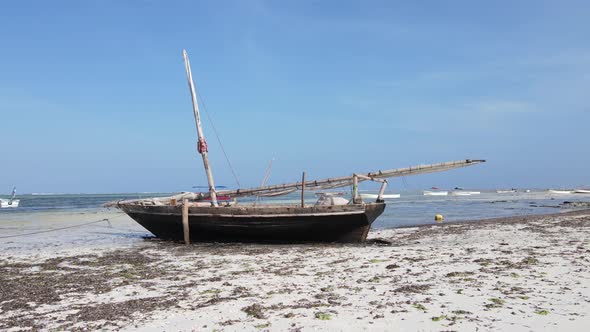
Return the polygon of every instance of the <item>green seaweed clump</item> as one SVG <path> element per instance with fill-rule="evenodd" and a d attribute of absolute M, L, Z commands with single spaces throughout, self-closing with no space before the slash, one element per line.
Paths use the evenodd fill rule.
<path fill-rule="evenodd" d="M 315 314 L 315 318 L 321 320 L 331 320 L 331 318 L 332 318 L 330 314 L 322 312 L 318 312 L 316 313 Z"/>
<path fill-rule="evenodd" d="M 413 303 L 413 307 L 419 310 L 421 310 L 425 312 L 427 311 L 427 308 L 423 305 L 419 303 L 415 303 L 414 305 Z"/>
<path fill-rule="evenodd" d="M 263 313 L 264 307 L 259 304 L 256 303 L 249 306 L 245 307 L 240 310 L 244 311 L 248 316 L 250 316 L 254 317 L 258 319 L 262 319 L 266 318 Z"/>
<path fill-rule="evenodd" d="M 499 308 L 503 306 L 505 302 L 504 300 L 497 298 L 491 298 L 488 300 L 492 302 L 493 303 L 486 304 L 485 307 L 488 308 Z"/>
<path fill-rule="evenodd" d="M 260 324 L 253 326 L 257 329 L 263 329 L 269 327 L 271 324 L 268 322 L 264 324 Z"/>

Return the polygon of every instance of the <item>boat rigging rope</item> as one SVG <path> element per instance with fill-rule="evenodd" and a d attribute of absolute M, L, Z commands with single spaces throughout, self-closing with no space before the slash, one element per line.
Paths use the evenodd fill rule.
<path fill-rule="evenodd" d="M 110 222 L 111 219 L 115 219 L 127 215 L 123 213 L 122 212 L 119 216 L 111 218 L 105 218 L 81 224 L 80 224 L 69 226 L 47 230 L 20 234 L 4 236 L 0 236 L 0 239 L 11 238 L 25 236 L 38 234 L 52 232 L 67 229 L 84 226 L 101 222 L 108 222 L 109 226 L 112 227 L 111 223 Z"/>
<path fill-rule="evenodd" d="M 242 187 L 241 186 L 239 180 L 228 156 L 221 141 L 216 128 L 208 112 L 206 107 L 204 98 L 201 95 L 198 91 L 197 89 L 197 94 L 200 100 L 206 115 L 212 128 L 213 128 L 214 133 L 223 153 L 230 169 L 233 176 L 236 182 L 238 188 Z"/>
<path fill-rule="evenodd" d="M 400 177 L 402 178 L 402 183 L 403 183 L 406 190 L 410 189 L 409 188 L 409 186 L 407 182 L 405 177 L 404 176 Z"/>

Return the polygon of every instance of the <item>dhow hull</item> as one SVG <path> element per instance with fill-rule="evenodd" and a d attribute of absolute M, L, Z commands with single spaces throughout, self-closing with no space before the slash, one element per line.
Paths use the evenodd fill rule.
<path fill-rule="evenodd" d="M 202 242 L 268 242 L 283 243 L 306 242 L 339 242 L 350 243 L 361 242 L 365 240 L 372 224 L 378 216 L 382 214 L 385 207 L 384 203 L 307 207 L 189 207 L 189 225 L 191 241 Z M 150 205 L 122 205 L 118 206 L 138 223 L 159 238 L 174 240 L 180 240 L 184 239 L 182 220 L 182 206 Z"/>

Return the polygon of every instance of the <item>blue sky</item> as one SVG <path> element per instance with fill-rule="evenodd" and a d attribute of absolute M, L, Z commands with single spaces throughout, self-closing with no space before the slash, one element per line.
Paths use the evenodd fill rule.
<path fill-rule="evenodd" d="M 243 186 L 255 186 L 261 181 L 270 158 L 275 158 L 269 183 L 298 180 L 305 169 L 310 179 L 467 158 L 486 158 L 488 164 L 449 172 L 407 178 L 408 187 L 394 179 L 391 188 L 414 189 L 432 186 L 486 188 L 515 187 L 569 187 L 589 185 L 590 63 L 590 4 L 585 1 L 408 1 L 1 1 L 0 2 L 0 136 L 3 148 L 0 154 L 0 191 L 9 192 L 13 183 L 22 192 L 115 192 L 190 190 L 190 186 L 207 184 L 195 146 L 196 135 L 181 53 L 182 48 L 188 49 L 198 89 Z M 236 186 L 205 114 L 203 118 L 216 183 Z"/>

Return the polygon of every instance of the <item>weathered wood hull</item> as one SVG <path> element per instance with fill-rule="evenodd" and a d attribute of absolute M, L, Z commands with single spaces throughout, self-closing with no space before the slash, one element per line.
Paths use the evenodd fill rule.
<path fill-rule="evenodd" d="M 344 242 L 348 243 L 361 242 L 365 240 L 373 222 L 384 211 L 385 203 L 372 203 L 364 205 L 353 205 L 306 207 L 193 207 L 189 207 L 189 224 L 191 241 L 204 242 L 214 241 L 225 242 L 278 242 L 282 243 L 301 242 Z M 167 206 L 121 205 L 120 208 L 141 225 L 154 234 L 157 238 L 176 240 L 183 240 L 182 211 L 181 206 Z"/>

